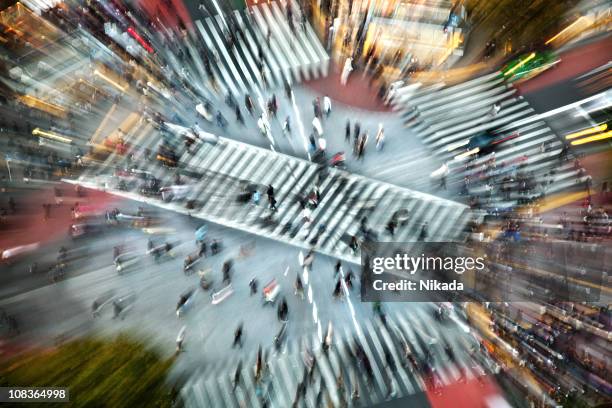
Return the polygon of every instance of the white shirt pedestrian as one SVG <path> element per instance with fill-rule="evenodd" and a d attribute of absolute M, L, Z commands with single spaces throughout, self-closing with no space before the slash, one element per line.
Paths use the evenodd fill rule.
<path fill-rule="evenodd" d="M 348 78 L 353 69 L 352 64 L 352 58 L 348 57 L 345 62 L 341 76 L 341 83 L 343 86 L 347 84 Z"/>
<path fill-rule="evenodd" d="M 185 338 L 186 330 L 186 326 L 183 326 L 179 332 L 176 340 L 177 346 L 177 352 L 179 352 L 183 350 L 183 343 Z"/>
<path fill-rule="evenodd" d="M 328 96 L 324 96 L 323 100 L 324 110 L 326 114 L 326 116 L 329 116 L 331 112 L 332 108 L 331 101 L 329 97 Z"/>

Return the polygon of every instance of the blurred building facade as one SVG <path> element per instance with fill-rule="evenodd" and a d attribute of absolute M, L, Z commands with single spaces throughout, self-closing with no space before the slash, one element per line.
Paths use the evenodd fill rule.
<path fill-rule="evenodd" d="M 461 1 L 439 0 L 321 0 L 314 3 L 313 19 L 318 21 L 323 36 L 336 61 L 340 62 L 350 56 L 357 65 L 362 64 L 364 69 L 372 69 L 380 65 L 382 70 L 377 74 L 391 81 L 403 77 L 411 72 L 434 67 L 449 67 L 463 55 L 463 45 L 466 41 L 465 24 L 466 13 Z"/>

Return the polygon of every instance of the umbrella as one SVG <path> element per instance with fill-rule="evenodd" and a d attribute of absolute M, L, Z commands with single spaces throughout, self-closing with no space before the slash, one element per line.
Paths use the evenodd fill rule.
<path fill-rule="evenodd" d="M 205 224 L 196 230 L 195 235 L 197 241 L 203 241 L 207 233 L 207 227 Z"/>

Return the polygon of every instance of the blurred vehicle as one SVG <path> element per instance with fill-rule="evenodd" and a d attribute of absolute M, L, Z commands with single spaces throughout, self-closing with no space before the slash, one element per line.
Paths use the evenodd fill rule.
<path fill-rule="evenodd" d="M 93 204 L 85 205 L 77 204 L 79 205 L 75 205 L 73 216 L 74 220 L 80 220 L 88 218 L 92 218 L 104 216 L 106 213 L 106 209 L 102 206 Z"/>
<path fill-rule="evenodd" d="M 156 158 L 160 162 L 164 165 L 170 167 L 176 167 L 178 163 L 178 158 L 175 152 L 169 145 L 163 143 L 160 144 Z"/>
<path fill-rule="evenodd" d="M 77 223 L 73 224 L 69 227 L 69 235 L 74 239 L 94 234 L 98 234 L 106 232 L 108 230 L 109 226 L 106 220 L 100 219 L 95 220 L 89 220 L 86 222 Z"/>
<path fill-rule="evenodd" d="M 22 245 L 3 250 L 1 258 L 3 262 L 11 262 L 18 258 L 22 255 L 26 255 L 36 250 L 40 247 L 40 243 L 34 243 L 30 244 Z"/>
<path fill-rule="evenodd" d="M 189 192 L 193 187 L 189 185 L 174 185 L 172 186 L 162 187 L 160 190 L 163 201 L 168 202 L 175 200 L 182 200 L 186 198 Z"/>
<path fill-rule="evenodd" d="M 126 225 L 137 228 L 145 228 L 150 227 L 154 223 L 152 218 L 147 216 L 143 216 L 124 213 L 119 212 L 115 217 L 119 224 Z"/>
<path fill-rule="evenodd" d="M 519 136 L 517 132 L 507 135 L 496 134 L 491 131 L 486 131 L 477 134 L 471 137 L 467 145 L 467 152 L 473 151 L 480 155 L 485 155 L 490 153 L 494 151 L 497 146 L 502 143 L 515 138 Z"/>
<path fill-rule="evenodd" d="M 505 65 L 501 70 L 503 74 L 508 80 L 515 81 L 524 81 L 532 78 L 550 68 L 560 61 L 554 52 L 550 51 L 536 51 L 529 54 L 522 55 Z"/>

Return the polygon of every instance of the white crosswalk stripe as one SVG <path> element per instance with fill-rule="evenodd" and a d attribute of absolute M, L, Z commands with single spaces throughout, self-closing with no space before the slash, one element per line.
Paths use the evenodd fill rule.
<path fill-rule="evenodd" d="M 223 92 L 227 91 L 237 96 L 254 91 L 261 91 L 265 86 L 262 80 L 262 65 L 267 84 L 275 87 L 320 77 L 326 75 L 329 69 L 330 58 L 307 21 L 302 25 L 288 22 L 287 7 L 292 7 L 294 19 L 301 19 L 300 7 L 295 2 L 290 1 L 285 3 L 267 2 L 251 6 L 244 10 L 234 10 L 221 16 L 212 5 L 204 3 L 204 6 L 210 8 L 210 17 L 195 21 L 196 31 L 195 40 L 203 43 L 212 56 L 211 69 L 215 81 Z M 195 52 L 187 47 L 189 53 L 195 61 L 192 74 L 202 79 L 206 78 L 203 60 Z M 227 40 L 231 30 L 233 45 Z M 181 72 L 177 64 L 176 71 Z"/>
<path fill-rule="evenodd" d="M 452 329 L 433 321 L 433 317 L 427 315 L 426 309 L 415 307 L 405 311 L 389 313 L 386 325 L 377 320 L 366 320 L 363 325 L 363 331 L 356 334 L 346 325 L 335 331 L 332 347 L 326 351 L 321 348 L 316 335 L 306 340 L 292 340 L 286 347 L 286 352 L 269 350 L 267 359 L 269 370 L 256 385 L 254 377 L 253 364 L 256 358 L 255 353 L 243 360 L 241 378 L 234 390 L 232 385 L 235 369 L 238 363 L 234 361 L 225 365 L 221 363 L 206 371 L 198 373 L 191 378 L 181 391 L 187 406 L 212 406 L 216 407 L 261 406 L 261 396 L 265 394 L 269 398 L 268 406 L 292 407 L 300 382 L 306 380 L 306 392 L 299 406 L 315 407 L 317 396 L 322 386 L 328 394 L 333 406 L 344 406 L 342 401 L 350 401 L 353 390 L 358 387 L 360 396 L 357 405 L 370 405 L 386 401 L 391 387 L 395 392 L 393 398 L 399 398 L 426 391 L 425 382 L 419 373 L 406 361 L 402 350 L 400 337 L 407 340 L 417 360 L 421 362 L 426 358 L 427 347 L 432 367 L 443 387 L 461 381 L 462 373 L 469 379 L 483 372 L 461 347 L 465 342 L 466 332 L 452 330 L 453 342 L 449 342 L 448 330 Z M 368 385 L 366 374 L 355 356 L 354 341 L 358 341 L 370 361 L 374 374 L 373 384 Z M 302 353 L 305 343 L 316 360 L 312 382 L 308 378 Z M 444 353 L 443 345 L 452 343 L 456 360 L 452 362 Z M 342 389 L 338 388 L 339 378 L 342 383 Z M 393 366 L 388 364 L 390 358 Z"/>
<path fill-rule="evenodd" d="M 463 191 L 472 196 L 478 196 L 484 200 L 482 208 L 500 210 L 550 194 L 581 186 L 588 176 L 564 162 L 567 158 L 562 141 L 517 92 L 511 83 L 506 82 L 501 72 L 494 72 L 453 86 L 435 85 L 428 88 L 417 83 L 394 89 L 393 105 L 403 114 L 407 126 L 412 127 L 430 151 L 447 163 L 449 168 L 448 183 L 463 185 L 467 177 L 469 183 Z M 478 146 L 481 152 L 457 158 Z M 493 108 L 496 103 L 500 107 L 496 114 Z"/>

